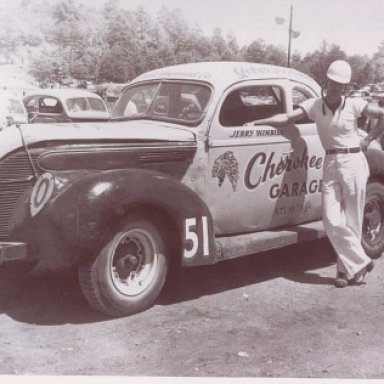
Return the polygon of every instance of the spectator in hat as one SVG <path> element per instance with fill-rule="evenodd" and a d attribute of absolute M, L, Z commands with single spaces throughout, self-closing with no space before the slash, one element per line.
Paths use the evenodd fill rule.
<path fill-rule="evenodd" d="M 365 281 L 366 276 L 374 267 L 374 263 L 366 254 L 361 244 L 362 224 L 363 220 L 367 181 L 369 174 L 368 164 L 364 153 L 372 140 L 376 139 L 384 131 L 384 109 L 361 98 L 349 98 L 344 95 L 346 86 L 350 82 L 352 73 L 350 65 L 346 61 L 338 60 L 330 64 L 326 74 L 327 81 L 321 97 L 309 99 L 303 102 L 298 109 L 288 113 L 278 114 L 268 118 L 254 121 L 246 125 L 274 125 L 283 127 L 298 120 L 308 117 L 316 123 L 317 131 L 326 154 L 323 169 L 322 194 L 322 211 L 324 227 L 331 243 L 337 255 L 337 272 L 335 282 L 336 287 L 343 288 L 351 284 L 359 284 Z M 362 116 L 378 119 L 376 124 L 362 141 L 358 133 L 357 119 Z"/>

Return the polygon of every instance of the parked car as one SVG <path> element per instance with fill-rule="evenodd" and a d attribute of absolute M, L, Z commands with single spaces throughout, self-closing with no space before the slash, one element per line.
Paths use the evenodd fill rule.
<path fill-rule="evenodd" d="M 86 84 L 86 89 L 90 91 L 91 92 L 96 93 L 97 91 L 97 85 L 95 84 L 91 81 L 87 81 Z"/>
<path fill-rule="evenodd" d="M 377 84 L 368 84 L 362 87 L 363 90 L 367 90 L 370 94 L 371 95 L 382 90 L 380 86 Z"/>
<path fill-rule="evenodd" d="M 384 100 L 384 92 L 379 92 L 377 93 L 376 93 L 373 99 L 377 104 L 380 100 L 382 104 Z"/>
<path fill-rule="evenodd" d="M 121 94 L 123 90 L 127 85 L 127 83 L 107 83 L 107 84 L 102 85 L 103 89 L 104 100 L 109 103 L 114 103 L 117 101 Z"/>
<path fill-rule="evenodd" d="M 307 76 L 293 69 L 254 63 L 216 62 L 187 64 L 159 69 L 141 75 L 130 83 L 115 105 L 110 123 L 65 124 L 65 130 L 58 124 L 27 124 L 18 129 L 0 131 L 0 183 L 4 185 L 0 202 L 0 261 L 31 261 L 38 270 L 77 268 L 82 292 L 92 306 L 112 316 L 129 315 L 150 307 L 156 300 L 164 284 L 171 262 L 186 267 L 206 265 L 325 236 L 321 218 L 321 189 L 324 155 L 314 123 L 306 119 L 281 129 L 270 126 L 244 126 L 247 122 L 297 108 L 302 101 L 321 94 L 319 85 Z M 371 257 L 378 257 L 384 249 L 384 154 L 377 143 L 372 143 L 367 153 L 371 174 L 368 184 L 363 229 L 362 246 Z"/>
<path fill-rule="evenodd" d="M 25 108 L 22 102 L 18 97 L 11 93 L 6 91 L 0 91 L 0 129 L 2 129 L 13 124 L 23 124 L 28 123 L 27 113 Z"/>
<path fill-rule="evenodd" d="M 349 83 L 351 84 L 347 84 L 345 88 L 345 95 L 347 96 L 351 96 L 355 91 L 359 90 L 357 83 Z"/>
<path fill-rule="evenodd" d="M 351 97 L 355 98 L 356 97 L 368 99 L 372 99 L 371 98 L 369 91 L 365 90 L 355 90 L 357 91 L 353 91 L 350 96 Z"/>
<path fill-rule="evenodd" d="M 75 122 L 100 121 L 108 121 L 110 116 L 105 103 L 102 98 L 93 92 L 84 89 L 67 88 L 63 89 L 43 89 L 30 93 L 22 99 L 28 114 L 29 123 Z"/>

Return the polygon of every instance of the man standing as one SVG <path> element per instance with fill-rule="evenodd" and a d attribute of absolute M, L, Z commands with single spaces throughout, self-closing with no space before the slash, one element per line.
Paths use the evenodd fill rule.
<path fill-rule="evenodd" d="M 364 153 L 371 141 L 378 137 L 384 131 L 384 109 L 370 104 L 366 100 L 358 98 L 348 98 L 344 95 L 346 86 L 351 81 L 351 67 L 346 61 L 338 60 L 330 64 L 327 73 L 327 82 L 321 97 L 306 100 L 293 112 L 280 114 L 250 123 L 256 125 L 267 124 L 281 126 L 308 117 L 316 123 L 318 133 L 323 147 L 326 153 L 323 170 L 322 201 L 323 222 L 327 235 L 337 254 L 337 275 L 335 281 L 335 286 L 341 288 L 345 287 L 349 284 L 363 283 L 367 273 L 373 269 L 374 263 L 366 254 L 361 245 L 361 237 L 366 191 L 366 185 L 369 174 L 369 169 Z M 365 138 L 361 140 L 358 133 L 357 119 L 362 115 L 377 119 L 377 124 Z"/>

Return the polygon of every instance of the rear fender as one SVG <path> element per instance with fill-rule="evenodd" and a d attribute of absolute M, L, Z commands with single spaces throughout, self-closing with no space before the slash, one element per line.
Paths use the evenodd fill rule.
<path fill-rule="evenodd" d="M 369 148 L 367 152 L 366 153 L 367 160 L 369 165 L 370 172 L 370 176 L 371 178 L 380 179 L 384 180 L 384 152 L 382 149 L 374 148 Z"/>
<path fill-rule="evenodd" d="M 165 174 L 149 170 L 127 169 L 129 170 L 116 170 L 88 175 L 75 183 L 53 199 L 41 212 L 39 220 L 48 220 L 65 238 L 65 242 L 77 248 L 85 250 L 87 254 L 95 254 L 96 250 L 100 248 L 107 232 L 113 232 L 122 218 L 131 211 L 145 207 L 146 211 L 152 207 L 157 211 L 164 212 L 177 229 L 182 250 L 181 261 L 184 266 L 211 264 L 215 262 L 215 245 L 213 223 L 210 211 L 206 204 L 196 193 L 176 179 Z"/>

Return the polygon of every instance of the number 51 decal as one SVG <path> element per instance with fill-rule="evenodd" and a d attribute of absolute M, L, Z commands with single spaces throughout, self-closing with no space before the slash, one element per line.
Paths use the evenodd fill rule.
<path fill-rule="evenodd" d="M 199 221 L 199 225 L 201 225 L 201 231 L 198 230 L 198 223 L 197 218 L 189 218 L 185 219 L 184 243 L 185 245 L 184 254 L 184 258 L 191 258 L 195 256 L 198 252 L 200 247 L 202 246 L 202 252 L 204 256 L 208 256 L 209 254 L 208 222 L 206 216 L 202 216 Z"/>

